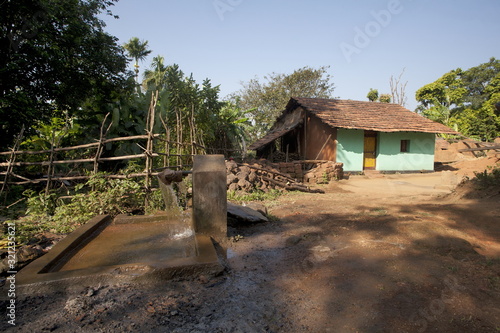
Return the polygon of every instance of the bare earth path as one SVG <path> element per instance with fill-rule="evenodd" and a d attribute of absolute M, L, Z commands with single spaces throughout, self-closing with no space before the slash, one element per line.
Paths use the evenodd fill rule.
<path fill-rule="evenodd" d="M 274 222 L 230 229 L 231 236 L 242 235 L 244 239 L 229 244 L 228 272 L 216 278 L 201 277 L 194 281 L 167 282 L 161 287 L 101 286 L 94 288 L 77 287 L 69 292 L 56 291 L 43 295 L 22 296 L 18 298 L 17 326 L 13 328 L 2 322 L 0 328 L 23 332 L 363 332 L 500 332 L 500 208 L 498 195 L 484 198 L 464 199 L 459 195 L 443 197 L 448 191 L 435 189 L 441 183 L 441 174 L 396 175 L 373 178 L 359 176 L 326 186 L 326 194 L 291 193 L 267 204 L 271 214 L 276 218 Z"/>

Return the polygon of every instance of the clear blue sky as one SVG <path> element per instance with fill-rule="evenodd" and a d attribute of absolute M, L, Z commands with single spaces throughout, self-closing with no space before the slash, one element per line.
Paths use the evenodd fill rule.
<path fill-rule="evenodd" d="M 141 66 L 141 71 L 148 67 L 153 56 L 163 55 L 168 64 L 177 63 L 186 74 L 192 73 L 197 82 L 210 78 L 214 85 L 220 85 L 222 97 L 241 89 L 241 82 L 257 77 L 261 78 L 270 73 L 291 73 L 296 69 L 306 66 L 314 67 L 330 66 L 329 72 L 335 85 L 334 96 L 344 99 L 365 100 L 370 88 L 378 89 L 380 93 L 390 93 L 389 80 L 391 75 L 398 76 L 405 67 L 403 81 L 408 81 L 406 92 L 408 99 L 407 108 L 413 110 L 417 105 L 414 96 L 417 89 L 455 68 L 467 69 L 488 61 L 490 57 L 500 58 L 500 1 L 494 0 L 304 0 L 121 0 L 111 9 L 120 19 L 105 18 L 107 32 L 118 37 L 122 45 L 132 37 L 148 40 L 152 54 Z"/>

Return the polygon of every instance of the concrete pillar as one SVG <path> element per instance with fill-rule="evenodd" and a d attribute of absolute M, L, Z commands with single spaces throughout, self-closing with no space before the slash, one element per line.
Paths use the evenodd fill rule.
<path fill-rule="evenodd" d="M 193 172 L 192 176 L 193 182 L 193 223 L 196 232 L 213 237 L 216 241 L 223 242 L 227 236 L 227 193 L 225 160 L 223 155 L 196 155 L 194 158 Z"/>

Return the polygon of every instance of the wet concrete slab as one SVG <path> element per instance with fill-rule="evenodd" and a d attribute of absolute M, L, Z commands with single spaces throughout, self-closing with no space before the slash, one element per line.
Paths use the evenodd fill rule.
<path fill-rule="evenodd" d="M 214 246 L 210 237 L 194 233 L 187 217 L 182 218 L 165 215 L 143 216 L 118 216 L 113 219 L 105 214 L 95 217 L 55 245 L 53 249 L 21 270 L 15 277 L 19 292 L 28 292 L 68 288 L 75 284 L 84 285 L 110 284 L 127 282 L 156 283 L 175 278 L 187 278 L 203 274 L 217 274 L 223 271 L 223 267 L 220 263 Z"/>

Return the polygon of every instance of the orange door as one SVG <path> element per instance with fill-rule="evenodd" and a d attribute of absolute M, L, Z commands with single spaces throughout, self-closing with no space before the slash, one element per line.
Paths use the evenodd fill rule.
<path fill-rule="evenodd" d="M 376 163 L 376 136 L 365 136 L 364 139 L 364 159 L 363 168 L 366 169 L 375 169 Z"/>

